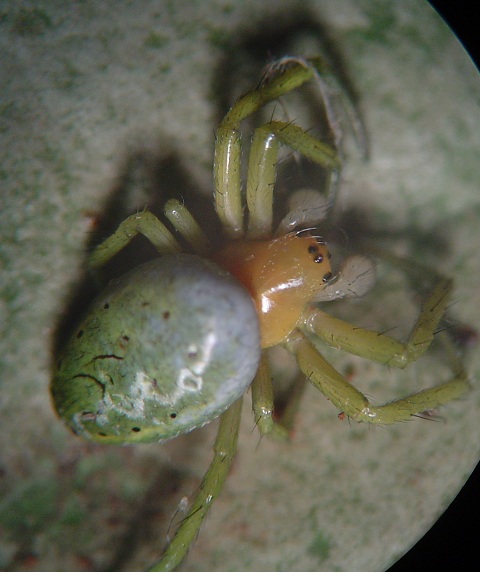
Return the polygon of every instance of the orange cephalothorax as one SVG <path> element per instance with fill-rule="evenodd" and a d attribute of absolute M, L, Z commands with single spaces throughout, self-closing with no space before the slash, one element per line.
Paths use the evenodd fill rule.
<path fill-rule="evenodd" d="M 327 246 L 311 236 L 302 236 L 293 233 L 272 240 L 252 241 L 237 241 L 228 244 L 213 257 L 214 261 L 235 276 L 249 291 L 255 302 L 260 321 L 262 347 L 269 347 L 279 343 L 295 328 L 305 306 L 331 277 L 331 268 Z"/>

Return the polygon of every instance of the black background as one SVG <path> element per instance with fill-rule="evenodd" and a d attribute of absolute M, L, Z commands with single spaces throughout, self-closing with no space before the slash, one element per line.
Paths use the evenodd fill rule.
<path fill-rule="evenodd" d="M 409 551 L 404 557 L 391 567 L 389 571 L 480 571 L 480 466 L 477 467 L 462 490 L 445 513 L 421 541 Z M 430 2 L 453 31 L 479 68 L 480 44 L 480 14 L 477 3 L 460 1 L 444 0 Z"/>

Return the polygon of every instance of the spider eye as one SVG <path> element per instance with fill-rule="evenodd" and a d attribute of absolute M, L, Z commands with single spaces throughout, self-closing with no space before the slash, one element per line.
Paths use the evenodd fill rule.
<path fill-rule="evenodd" d="M 324 256 L 322 254 L 318 254 L 314 259 L 314 262 L 317 263 L 322 263 L 324 259 Z"/>
<path fill-rule="evenodd" d="M 328 272 L 323 276 L 322 280 L 325 282 L 327 282 L 332 276 L 332 272 L 330 271 Z"/>
<path fill-rule="evenodd" d="M 308 252 L 311 254 L 316 254 L 318 251 L 318 249 L 316 245 L 310 245 L 308 248 Z"/>

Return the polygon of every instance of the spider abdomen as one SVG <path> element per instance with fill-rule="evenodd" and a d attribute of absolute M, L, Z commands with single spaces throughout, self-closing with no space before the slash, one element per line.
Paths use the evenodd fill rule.
<path fill-rule="evenodd" d="M 176 254 L 149 261 L 110 283 L 103 293 L 93 302 L 84 320 L 75 332 L 59 358 L 52 384 L 52 395 L 58 412 L 75 432 L 100 442 L 111 443 L 147 442 L 171 438 L 207 423 L 220 414 L 246 391 L 256 373 L 260 350 L 258 320 L 251 298 L 242 286 L 212 263 L 192 255 Z"/>

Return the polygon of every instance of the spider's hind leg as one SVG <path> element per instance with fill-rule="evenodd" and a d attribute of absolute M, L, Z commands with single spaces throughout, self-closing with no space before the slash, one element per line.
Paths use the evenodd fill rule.
<path fill-rule="evenodd" d="M 117 229 L 91 252 L 88 261 L 89 268 L 95 269 L 103 266 L 126 246 L 138 235 L 142 235 L 150 241 L 160 254 L 177 253 L 182 251 L 181 246 L 165 225 L 150 211 L 146 210 L 130 216 L 120 223 Z M 171 198 L 165 205 L 164 214 L 174 227 L 198 255 L 208 255 L 211 250 L 209 241 L 191 214 L 181 202 Z"/>
<path fill-rule="evenodd" d="M 463 370 L 453 378 L 441 384 L 379 406 L 374 405 L 359 391 L 328 363 L 306 337 L 302 336 L 290 343 L 290 349 L 295 352 L 300 369 L 317 388 L 339 409 L 341 413 L 358 422 L 365 422 L 380 425 L 388 425 L 398 422 L 405 421 L 428 410 L 434 409 L 466 393 L 470 387 L 465 374 Z"/>
<path fill-rule="evenodd" d="M 88 266 L 94 269 L 101 267 L 105 264 L 130 243 L 133 238 L 139 234 L 144 235 L 161 254 L 181 252 L 181 248 L 179 244 L 170 232 L 160 220 L 148 210 L 134 214 L 127 218 L 121 223 L 113 234 L 108 237 L 93 250 L 90 255 L 88 261 Z"/>
<path fill-rule="evenodd" d="M 210 508 L 215 500 L 221 492 L 236 452 L 240 423 L 242 403 L 241 397 L 222 414 L 217 435 L 214 446 L 214 458 L 202 481 L 199 489 L 188 512 L 179 527 L 174 537 L 165 550 L 161 559 L 150 571 L 170 571 L 174 569 L 181 563 L 195 539 Z"/>

